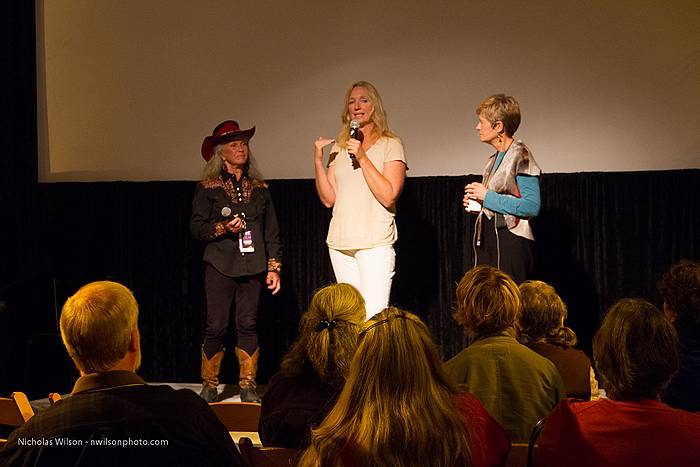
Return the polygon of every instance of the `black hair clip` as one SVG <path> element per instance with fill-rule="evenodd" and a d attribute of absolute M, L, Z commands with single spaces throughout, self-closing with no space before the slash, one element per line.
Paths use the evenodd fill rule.
<path fill-rule="evenodd" d="M 365 336 L 366 332 L 376 327 L 389 322 L 394 319 L 399 318 L 410 320 L 406 314 L 401 312 L 393 315 L 388 316 L 388 317 L 381 320 L 375 322 L 368 326 L 369 320 L 366 324 L 367 326 L 359 332 L 359 336 Z"/>
<path fill-rule="evenodd" d="M 325 329 L 331 330 L 335 328 L 337 324 L 336 320 L 332 319 L 334 320 L 329 321 L 325 318 L 321 320 L 316 329 L 317 333 Z"/>

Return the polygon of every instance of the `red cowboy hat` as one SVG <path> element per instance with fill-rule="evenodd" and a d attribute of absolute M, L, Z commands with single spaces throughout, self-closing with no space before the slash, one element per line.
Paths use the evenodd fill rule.
<path fill-rule="evenodd" d="M 201 153 L 205 161 L 209 161 L 213 155 L 214 149 L 217 145 L 239 139 L 244 139 L 248 140 L 252 138 L 255 132 L 255 126 L 247 130 L 241 130 L 238 123 L 232 120 L 228 120 L 221 123 L 214 128 L 211 136 L 205 137 L 201 147 Z"/>

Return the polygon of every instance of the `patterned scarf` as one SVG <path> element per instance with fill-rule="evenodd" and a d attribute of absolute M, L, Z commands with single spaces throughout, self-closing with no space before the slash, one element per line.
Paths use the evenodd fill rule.
<path fill-rule="evenodd" d="M 493 169 L 497 158 L 497 153 L 493 155 L 488 159 L 483 176 L 483 183 L 487 189 L 500 194 L 507 194 L 519 198 L 521 195 L 517 185 L 516 176 L 521 175 L 539 176 L 542 171 L 532 156 L 529 150 L 522 141 L 513 141 L 495 172 Z M 506 224 L 509 229 L 516 227 L 520 220 L 518 217 L 510 214 L 503 214 Z M 484 207 L 483 212 L 491 220 L 496 213 Z"/>

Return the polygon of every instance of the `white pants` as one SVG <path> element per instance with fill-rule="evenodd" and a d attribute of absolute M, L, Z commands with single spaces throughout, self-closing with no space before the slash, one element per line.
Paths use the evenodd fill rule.
<path fill-rule="evenodd" d="M 357 288 L 365 300 L 366 310 L 366 320 L 388 306 L 391 287 L 395 271 L 395 252 L 393 246 L 389 245 L 366 249 L 352 250 L 339 250 L 329 249 L 329 254 L 336 278 L 337 283 L 347 283 Z"/>

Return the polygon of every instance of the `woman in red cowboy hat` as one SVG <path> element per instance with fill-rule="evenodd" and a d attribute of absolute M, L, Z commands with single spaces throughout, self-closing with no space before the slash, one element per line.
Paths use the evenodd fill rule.
<path fill-rule="evenodd" d="M 225 342 L 231 306 L 234 305 L 237 334 L 236 354 L 240 369 L 241 401 L 256 402 L 260 400 L 256 392 L 255 378 L 259 353 L 256 326 L 259 299 L 264 283 L 273 295 L 280 290 L 281 251 L 278 222 L 267 184 L 251 167 L 249 148 L 249 141 L 255 133 L 255 127 L 242 131 L 236 121 L 227 120 L 215 127 L 211 135 L 204 139 L 201 150 L 206 163 L 203 173 L 203 179 L 197 186 L 194 199 L 190 227 L 193 237 L 207 243 L 204 254 L 205 268 L 205 289 L 207 304 L 207 321 L 202 353 L 202 375 L 203 383 L 200 396 L 209 402 L 217 400 L 218 376 L 225 349 Z"/>

